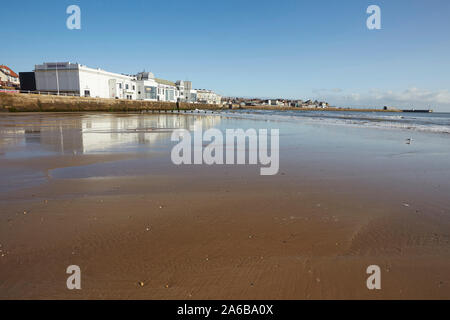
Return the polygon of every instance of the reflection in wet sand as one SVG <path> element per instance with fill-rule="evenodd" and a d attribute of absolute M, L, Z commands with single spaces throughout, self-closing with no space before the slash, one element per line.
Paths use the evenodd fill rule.
<path fill-rule="evenodd" d="M 56 117 L 51 117 L 44 115 L 29 116 L 25 119 L 12 116 L 0 120 L 0 142 L 4 153 L 8 150 L 5 146 L 21 146 L 38 145 L 46 150 L 61 154 L 86 154 L 102 152 L 119 151 L 120 146 L 135 147 L 146 145 L 147 147 L 170 138 L 172 130 L 179 128 L 190 129 L 199 118 L 204 128 L 209 128 L 220 124 L 220 117 L 211 115 L 195 117 L 161 114 L 156 115 L 94 114 L 88 114 L 80 116 L 71 115 Z M 9 152 L 15 152 L 12 148 Z"/>

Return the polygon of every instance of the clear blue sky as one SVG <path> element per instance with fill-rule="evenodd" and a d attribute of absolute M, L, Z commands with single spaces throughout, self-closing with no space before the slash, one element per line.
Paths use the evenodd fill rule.
<path fill-rule="evenodd" d="M 6 64 L 16 72 L 33 70 L 35 64 L 47 61 L 71 61 L 115 72 L 133 74 L 144 69 L 169 80 L 191 79 L 195 88 L 208 88 L 229 96 L 305 98 L 325 99 L 335 105 L 376 106 L 387 104 L 421 107 L 431 106 L 438 110 L 450 111 L 450 0 L 352 0 L 266 1 L 262 0 L 154 1 L 150 0 L 108 1 L 3 1 L 0 23 L 2 34 L 2 49 L 0 53 L 0 64 Z M 382 30 L 368 30 L 366 26 L 366 8 L 373 3 L 381 7 Z M 66 25 L 66 7 L 75 3 L 81 7 L 81 30 L 67 30 Z"/>

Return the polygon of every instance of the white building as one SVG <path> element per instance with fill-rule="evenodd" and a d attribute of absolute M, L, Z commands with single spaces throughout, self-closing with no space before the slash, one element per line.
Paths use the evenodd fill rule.
<path fill-rule="evenodd" d="M 212 104 L 220 104 L 221 102 L 222 97 L 211 90 L 201 89 L 197 89 L 197 100 L 199 103 Z"/>
<path fill-rule="evenodd" d="M 179 92 L 177 89 L 176 84 L 170 81 L 156 78 L 154 79 L 158 85 L 158 89 L 157 93 L 158 101 L 160 101 L 177 102 L 179 97 Z"/>
<path fill-rule="evenodd" d="M 63 93 L 71 94 L 89 97 L 125 99 L 136 99 L 136 77 L 108 72 L 101 69 L 93 69 L 77 63 L 63 62 L 53 62 L 35 66 L 36 91 Z"/>
<path fill-rule="evenodd" d="M 190 92 L 191 84 L 190 81 L 186 87 L 185 82 L 181 81 L 177 81 L 177 84 L 167 80 L 155 78 L 152 72 L 141 72 L 136 76 L 137 90 L 137 100 L 164 101 L 173 102 L 182 101 L 186 101 L 186 95 Z"/>
<path fill-rule="evenodd" d="M 192 103 L 197 101 L 197 91 L 192 89 L 192 83 L 193 82 L 189 81 L 177 80 L 179 81 L 176 81 L 177 90 L 179 91 L 179 95 L 180 101 L 188 102 Z"/>
<path fill-rule="evenodd" d="M 198 99 L 197 94 L 197 90 L 195 89 L 191 89 L 190 92 L 190 100 L 189 102 L 193 103 L 197 103 Z"/>
<path fill-rule="evenodd" d="M 155 80 L 153 73 L 149 72 L 141 72 L 136 76 L 137 94 L 137 99 L 140 100 L 158 101 L 158 84 Z"/>
<path fill-rule="evenodd" d="M 19 76 L 12 70 L 7 66 L 5 65 L 0 65 L 0 83 L 6 85 L 10 84 L 15 85 L 19 85 Z"/>
<path fill-rule="evenodd" d="M 203 103 L 220 104 L 221 100 L 220 96 L 209 90 L 192 90 L 192 81 L 183 81 L 179 80 L 175 83 L 167 80 L 156 78 L 152 72 L 142 72 L 134 76 L 113 73 L 98 69 L 93 69 L 77 63 L 63 62 L 48 62 L 41 65 L 35 65 L 36 90 L 43 92 L 50 92 L 62 94 L 70 94 L 90 97 L 158 101 L 175 102 L 180 101 L 193 103 L 198 101 Z"/>

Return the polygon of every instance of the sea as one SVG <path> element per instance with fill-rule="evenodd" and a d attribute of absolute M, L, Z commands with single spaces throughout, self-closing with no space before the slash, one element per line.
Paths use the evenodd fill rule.
<path fill-rule="evenodd" d="M 286 121 L 300 121 L 306 123 L 310 123 L 345 126 L 367 127 L 371 128 L 407 130 L 443 134 L 450 134 L 450 113 L 437 112 L 425 113 L 389 112 L 370 112 L 348 111 L 327 111 L 279 110 L 253 110 L 243 109 L 241 110 L 230 110 L 225 112 L 230 116 L 236 116 L 248 118 L 263 119 Z"/>

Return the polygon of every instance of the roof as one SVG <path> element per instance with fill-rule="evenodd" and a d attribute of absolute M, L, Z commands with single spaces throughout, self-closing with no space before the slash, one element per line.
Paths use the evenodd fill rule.
<path fill-rule="evenodd" d="M 138 80 L 146 80 L 153 79 L 155 78 L 153 73 L 149 72 L 144 72 L 146 71 L 138 73 L 136 77 L 137 77 Z"/>
<path fill-rule="evenodd" d="M 4 65 L 0 65 L 0 69 L 4 69 L 8 71 L 9 71 L 9 75 L 13 77 L 18 78 L 19 76 L 12 70 L 8 67 Z"/>
<path fill-rule="evenodd" d="M 162 79 L 157 78 L 153 79 L 158 83 L 167 85 L 176 86 L 176 84 L 170 81 Z"/>

